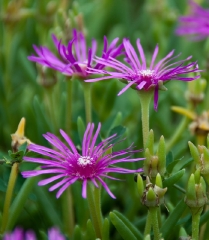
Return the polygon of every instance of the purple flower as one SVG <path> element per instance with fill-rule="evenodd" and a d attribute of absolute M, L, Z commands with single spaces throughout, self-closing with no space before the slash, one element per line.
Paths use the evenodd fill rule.
<path fill-rule="evenodd" d="M 86 70 L 88 66 L 97 69 L 102 69 L 104 66 L 100 64 L 93 64 L 93 59 L 95 55 L 97 48 L 97 43 L 93 38 L 91 47 L 87 49 L 86 40 L 83 34 L 74 29 L 72 32 L 73 38 L 68 42 L 67 46 L 63 45 L 56 37 L 55 35 L 52 35 L 53 42 L 59 54 L 59 58 L 52 53 L 48 48 L 43 46 L 39 48 L 34 45 L 34 49 L 38 56 L 33 55 L 28 57 L 29 60 L 36 62 L 42 65 L 59 71 L 65 75 L 71 76 L 76 75 L 85 78 L 88 74 Z M 115 57 L 121 54 L 123 49 L 123 45 L 116 46 L 119 39 L 115 38 L 108 47 L 108 42 L 106 37 L 104 37 L 104 45 L 103 52 L 101 58 L 107 59 L 110 57 Z"/>
<path fill-rule="evenodd" d="M 65 238 L 60 232 L 58 228 L 52 227 L 54 228 L 49 229 L 48 232 L 48 239 L 51 240 L 65 240 Z"/>
<path fill-rule="evenodd" d="M 98 78 L 85 80 L 88 82 L 94 82 L 107 79 L 116 78 L 122 79 L 127 81 L 127 85 L 120 91 L 118 95 L 120 95 L 133 85 L 138 90 L 150 91 L 149 90 L 154 88 L 154 107 L 157 111 L 158 101 L 158 91 L 162 84 L 172 79 L 177 80 L 189 81 L 194 80 L 201 76 L 189 77 L 182 76 L 180 75 L 195 72 L 199 72 L 197 62 L 192 62 L 186 65 L 183 65 L 185 62 L 191 59 L 191 56 L 184 60 L 179 61 L 169 64 L 167 64 L 180 55 L 172 57 L 174 50 L 172 51 L 165 57 L 155 64 L 155 62 L 158 52 L 158 44 L 154 51 L 150 65 L 148 67 L 146 62 L 146 58 L 142 47 L 138 38 L 137 41 L 137 46 L 141 60 L 140 61 L 136 52 L 128 39 L 124 39 L 123 42 L 124 47 L 126 56 L 125 60 L 129 65 L 129 66 L 111 57 L 107 60 L 100 58 L 96 57 L 97 63 L 110 67 L 116 71 L 101 70 L 99 69 L 88 68 L 89 73 L 103 74 L 107 74 L 110 76 L 103 76 Z"/>
<path fill-rule="evenodd" d="M 3 240 L 36 240 L 36 237 L 34 233 L 33 232 L 33 231 L 28 230 L 28 231 L 24 233 L 23 229 L 19 228 L 17 228 L 11 233 L 7 233 L 4 235 Z"/>
<path fill-rule="evenodd" d="M 106 174 L 113 172 L 126 174 L 129 173 L 141 172 L 143 169 L 131 170 L 114 166 L 115 163 L 126 162 L 131 162 L 141 160 L 141 158 L 132 159 L 130 158 L 131 154 L 139 151 L 133 150 L 132 145 L 127 149 L 107 154 L 107 150 L 115 145 L 110 143 L 116 138 L 116 134 L 115 134 L 96 145 L 96 141 L 100 131 L 101 124 L 99 124 L 95 134 L 93 134 L 94 127 L 94 123 L 89 123 L 83 137 L 82 148 L 82 153 L 79 153 L 69 136 L 61 129 L 60 132 L 62 136 L 68 144 L 68 146 L 51 133 L 44 134 L 45 139 L 53 145 L 57 150 L 34 144 L 30 144 L 28 147 L 29 150 L 46 156 L 49 159 L 40 158 L 24 157 L 24 160 L 42 164 L 42 169 L 22 172 L 23 177 L 31 177 L 43 174 L 52 174 L 54 175 L 42 180 L 37 184 L 41 186 L 58 180 L 58 182 L 53 184 L 48 191 L 52 191 L 59 188 L 59 189 L 56 195 L 58 199 L 62 193 L 72 184 L 78 180 L 82 181 L 82 194 L 83 198 L 86 198 L 87 182 L 90 181 L 97 187 L 99 187 L 98 183 L 102 183 L 101 184 L 112 198 L 115 198 L 103 178 L 108 178 L 114 180 L 119 180 Z"/>
<path fill-rule="evenodd" d="M 192 40 L 200 40 L 206 38 L 209 34 L 209 9 L 205 9 L 201 7 L 196 3 L 191 0 L 189 2 L 189 3 L 191 10 L 191 11 L 190 15 L 180 17 L 179 20 L 180 26 L 177 28 L 176 33 L 176 34 L 181 35 L 190 35 Z"/>
<path fill-rule="evenodd" d="M 11 233 L 6 233 L 3 238 L 3 240 L 35 240 L 37 239 L 33 231 L 29 230 L 25 232 L 20 228 L 15 228 L 15 230 Z M 48 230 L 48 240 L 65 240 L 65 237 L 60 233 L 59 229 L 55 228 L 52 228 Z"/>

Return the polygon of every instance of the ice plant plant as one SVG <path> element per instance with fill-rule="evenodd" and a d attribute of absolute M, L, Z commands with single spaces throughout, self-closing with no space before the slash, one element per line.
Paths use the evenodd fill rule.
<path fill-rule="evenodd" d="M 149 106 L 150 100 L 154 91 L 154 109 L 157 110 L 158 104 L 158 93 L 159 89 L 166 90 L 163 84 L 170 80 L 174 80 L 191 81 L 196 79 L 200 77 L 199 75 L 192 77 L 186 77 L 185 74 L 193 72 L 199 72 L 198 66 L 196 61 L 184 64 L 191 59 L 191 56 L 183 60 L 171 63 L 169 63 L 180 55 L 178 55 L 173 57 L 174 49 L 166 56 L 162 59 L 156 63 L 155 62 L 159 49 L 158 45 L 156 46 L 149 67 L 147 64 L 146 58 L 142 47 L 139 39 L 136 40 L 137 47 L 141 60 L 139 58 L 137 54 L 132 45 L 128 39 L 123 39 L 123 46 L 124 44 L 126 58 L 125 59 L 126 64 L 111 57 L 106 60 L 102 58 L 96 57 L 97 63 L 107 66 L 105 67 L 110 67 L 114 70 L 104 70 L 89 68 L 88 72 L 94 74 L 92 73 L 101 74 L 105 74 L 105 76 L 93 79 L 88 79 L 87 82 L 94 82 L 107 79 L 116 78 L 126 82 L 128 84 L 119 92 L 118 96 L 125 92 L 128 88 L 132 87 L 139 91 L 140 98 L 142 110 L 142 119 L 143 135 L 144 147 L 146 144 L 146 137 L 149 131 Z"/>
<path fill-rule="evenodd" d="M 89 197 L 87 198 L 90 203 L 90 209 L 92 218 L 96 215 L 96 219 L 92 219 L 93 221 L 97 235 L 101 237 L 101 230 L 102 218 L 100 214 L 100 210 L 95 211 L 94 207 L 100 207 L 100 199 L 98 191 L 101 184 L 109 195 L 113 198 L 115 197 L 103 179 L 108 178 L 116 181 L 117 179 L 107 174 L 112 173 L 121 173 L 126 174 L 130 173 L 141 172 L 143 169 L 131 170 L 114 166 L 114 164 L 124 162 L 131 162 L 141 160 L 141 158 L 131 158 L 132 154 L 137 151 L 131 146 L 124 150 L 109 153 L 114 144 L 112 143 L 113 139 L 117 138 L 116 134 L 115 134 L 96 145 L 96 141 L 100 132 L 101 124 L 99 124 L 95 134 L 93 134 L 94 127 L 94 123 L 89 123 L 83 137 L 82 148 L 82 152 L 79 153 L 69 136 L 61 129 L 60 132 L 62 136 L 68 144 L 68 146 L 51 133 L 44 134 L 45 139 L 53 145 L 56 149 L 56 150 L 34 144 L 29 145 L 29 150 L 43 155 L 48 159 L 42 158 L 25 157 L 24 160 L 41 164 L 42 168 L 41 170 L 24 171 L 22 175 L 27 178 L 44 174 L 50 174 L 50 177 L 43 180 L 39 181 L 38 185 L 42 186 L 58 180 L 58 182 L 53 184 L 49 189 L 51 191 L 59 189 L 56 195 L 58 199 L 62 193 L 72 184 L 77 181 L 82 181 L 82 194 L 83 198 Z M 88 186 L 88 195 L 87 192 L 87 184 Z M 95 189 L 91 189 L 94 185 Z"/>
<path fill-rule="evenodd" d="M 191 40 L 201 40 L 209 36 L 209 9 L 205 9 L 200 6 L 196 3 L 194 1 L 190 0 L 189 3 L 191 10 L 190 14 L 187 16 L 181 16 L 179 19 L 180 27 L 179 25 L 176 31 L 176 34 L 179 35 L 191 36 Z"/>

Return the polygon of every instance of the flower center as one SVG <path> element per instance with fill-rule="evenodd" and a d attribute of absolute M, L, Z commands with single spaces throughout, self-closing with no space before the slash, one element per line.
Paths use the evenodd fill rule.
<path fill-rule="evenodd" d="M 88 165 L 92 165 L 93 163 L 93 158 L 92 158 L 88 156 L 82 156 L 78 158 L 77 163 L 78 165 L 84 167 Z"/>
<path fill-rule="evenodd" d="M 154 70 L 146 69 L 147 70 L 143 70 L 139 71 L 139 73 L 142 77 L 144 80 L 151 79 L 152 78 L 154 74 Z"/>

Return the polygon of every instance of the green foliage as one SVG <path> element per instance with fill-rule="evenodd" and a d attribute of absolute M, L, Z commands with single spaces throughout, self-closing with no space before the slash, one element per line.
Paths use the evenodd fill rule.
<path fill-rule="evenodd" d="M 26 150 L 28 145 L 26 141 L 25 143 L 21 145 L 18 147 L 18 151 L 16 152 L 15 153 L 10 150 L 8 152 L 8 158 L 4 158 L 6 164 L 10 164 L 11 165 L 16 162 L 21 163 L 23 160 L 24 155 L 26 154 Z"/>
<path fill-rule="evenodd" d="M 130 229 L 129 228 L 115 213 L 111 212 L 110 213 L 110 219 L 112 223 L 115 227 L 121 236 L 124 240 L 132 239 L 135 240 L 137 239 Z"/>

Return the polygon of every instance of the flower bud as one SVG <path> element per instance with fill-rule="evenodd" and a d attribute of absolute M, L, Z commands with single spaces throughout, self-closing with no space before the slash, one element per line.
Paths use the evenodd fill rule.
<path fill-rule="evenodd" d="M 162 185 L 162 182 L 160 174 L 158 174 L 157 178 L 156 176 L 157 181 L 156 181 L 154 186 L 150 181 L 149 177 L 147 177 L 146 182 L 146 186 L 144 192 L 143 190 L 142 200 L 142 204 L 148 207 L 157 207 L 164 202 L 164 196 L 167 190 L 167 188 L 163 188 L 158 186 L 157 184 Z"/>
<path fill-rule="evenodd" d="M 196 165 L 196 169 L 200 171 L 200 172 L 207 181 L 209 180 L 209 149 L 204 146 L 202 146 L 198 145 L 198 149 L 193 143 L 189 142 L 189 146 L 191 154 L 194 160 Z"/>
<path fill-rule="evenodd" d="M 161 136 L 158 147 L 157 153 L 155 155 L 154 152 L 154 135 L 153 130 L 150 130 L 148 137 L 148 138 L 145 151 L 144 170 L 145 175 L 147 175 L 152 178 L 154 178 L 156 177 L 158 173 L 163 176 L 166 170 L 166 150 L 164 138 L 165 137 Z"/>
<path fill-rule="evenodd" d="M 188 182 L 186 194 L 185 199 L 185 203 L 191 208 L 199 208 L 204 206 L 207 202 L 206 189 L 206 185 L 204 180 L 200 175 L 200 173 L 198 169 L 196 173 L 195 171 L 195 174 L 191 174 L 191 175 Z"/>
<path fill-rule="evenodd" d="M 26 141 L 28 145 L 29 143 L 30 145 L 31 141 L 29 139 L 24 136 L 25 122 L 25 118 L 22 118 L 20 121 L 20 122 L 16 131 L 14 134 L 11 134 L 12 142 L 11 144 L 13 152 L 17 152 L 20 145 L 24 144 Z"/>
<path fill-rule="evenodd" d="M 137 187 L 140 198 L 142 197 L 144 190 L 144 183 L 142 178 L 140 174 L 138 174 L 137 177 Z"/>

